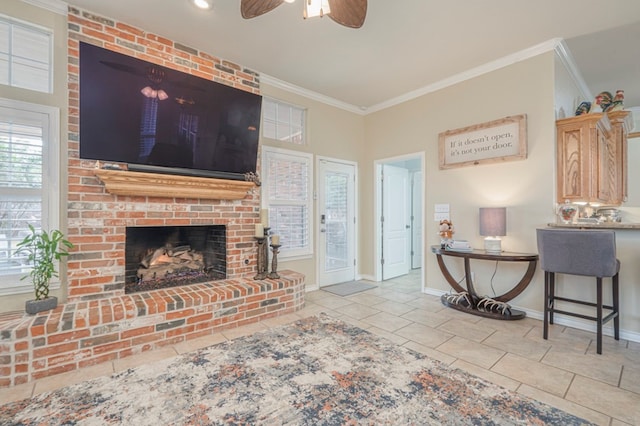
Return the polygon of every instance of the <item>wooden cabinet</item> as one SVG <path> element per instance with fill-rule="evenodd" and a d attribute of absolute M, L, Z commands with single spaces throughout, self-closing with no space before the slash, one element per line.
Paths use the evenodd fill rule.
<path fill-rule="evenodd" d="M 557 202 L 562 203 L 566 200 L 573 202 L 587 202 L 608 205 L 620 205 L 627 197 L 627 136 L 630 113 L 626 110 L 616 112 L 586 114 L 557 121 Z"/>
<path fill-rule="evenodd" d="M 611 123 L 613 144 L 615 147 L 615 152 L 616 172 L 614 177 L 616 190 L 614 201 L 618 201 L 618 205 L 627 200 L 628 194 L 628 149 L 627 138 L 630 131 L 633 127 L 633 119 L 630 111 L 617 111 L 608 113 L 608 117 Z"/>

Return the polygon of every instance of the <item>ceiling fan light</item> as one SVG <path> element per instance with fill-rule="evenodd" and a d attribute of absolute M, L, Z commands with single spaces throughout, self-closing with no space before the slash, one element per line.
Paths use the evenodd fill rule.
<path fill-rule="evenodd" d="M 290 4 L 295 2 L 295 0 L 285 0 L 285 2 Z"/>
<path fill-rule="evenodd" d="M 330 8 L 328 0 L 305 0 L 305 5 L 303 15 L 304 19 L 315 17 L 321 17 L 326 14 L 330 14 Z"/>
<path fill-rule="evenodd" d="M 192 3 L 198 8 L 207 10 L 212 8 L 212 0 L 191 0 Z"/>

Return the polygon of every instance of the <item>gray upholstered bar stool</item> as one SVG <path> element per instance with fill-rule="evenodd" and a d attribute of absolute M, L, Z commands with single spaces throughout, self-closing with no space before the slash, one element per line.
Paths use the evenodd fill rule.
<path fill-rule="evenodd" d="M 612 319 L 614 320 L 614 338 L 619 341 L 619 274 L 620 263 L 616 256 L 615 231 L 602 230 L 541 229 L 537 229 L 537 242 L 541 268 L 545 272 L 544 319 L 543 338 L 548 339 L 548 324 L 553 324 L 554 313 L 558 313 L 590 320 L 597 321 L 597 353 L 602 354 L 602 330 L 603 324 Z M 568 298 L 555 295 L 555 273 L 596 277 L 596 302 Z M 596 308 L 596 317 L 574 312 L 557 309 L 554 301 L 560 301 L 589 306 Z M 612 305 L 604 305 L 602 292 L 603 280 L 606 276 L 612 278 Z M 603 309 L 612 311 L 607 315 L 603 317 Z"/>

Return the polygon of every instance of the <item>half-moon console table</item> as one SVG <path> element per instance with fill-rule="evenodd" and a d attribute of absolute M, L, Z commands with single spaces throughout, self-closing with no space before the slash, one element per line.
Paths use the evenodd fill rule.
<path fill-rule="evenodd" d="M 431 246 L 432 252 L 436 255 L 438 264 L 442 273 L 447 281 L 458 294 L 444 294 L 441 298 L 442 303 L 446 306 L 465 312 L 485 317 L 504 320 L 517 320 L 525 317 L 525 312 L 513 309 L 506 303 L 522 293 L 529 284 L 534 276 L 538 259 L 538 254 L 503 252 L 496 254 L 490 254 L 482 250 L 475 250 L 467 252 L 447 250 L 437 246 Z M 509 291 L 501 295 L 492 298 L 480 296 L 476 293 L 471 275 L 470 259 L 504 262 L 528 262 L 528 267 L 522 279 Z M 458 257 L 464 260 L 465 279 L 466 289 L 452 276 L 444 262 L 443 256 Z"/>

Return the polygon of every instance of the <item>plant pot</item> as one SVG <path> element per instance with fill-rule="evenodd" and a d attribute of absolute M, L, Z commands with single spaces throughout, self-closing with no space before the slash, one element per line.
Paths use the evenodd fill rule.
<path fill-rule="evenodd" d="M 29 300 L 25 302 L 25 309 L 26 313 L 32 315 L 41 312 L 53 309 L 57 307 L 57 301 L 58 303 L 57 297 L 51 296 L 44 299 L 38 300 Z"/>

